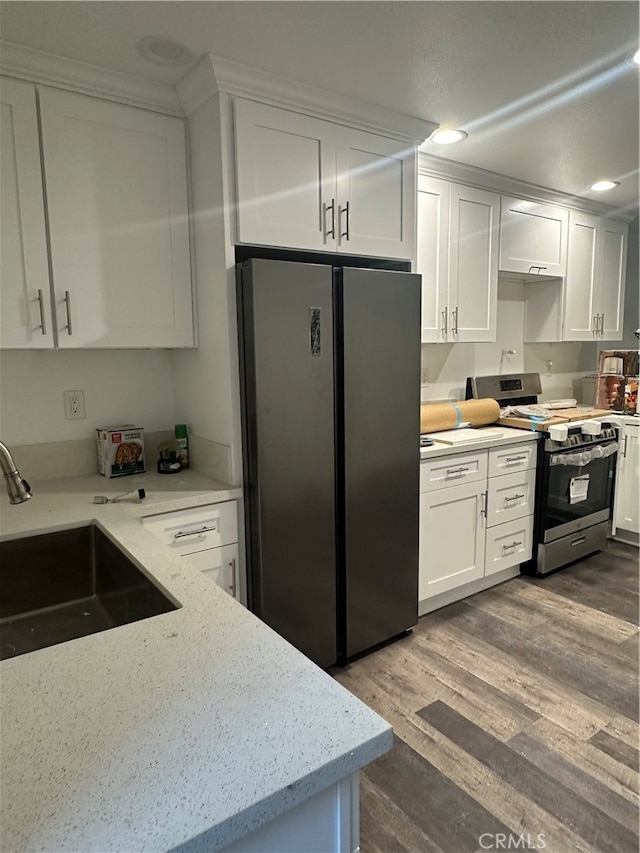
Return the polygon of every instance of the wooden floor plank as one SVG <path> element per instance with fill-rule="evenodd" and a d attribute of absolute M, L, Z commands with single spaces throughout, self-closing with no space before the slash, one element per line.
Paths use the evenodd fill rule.
<path fill-rule="evenodd" d="M 597 850 L 607 853 L 635 853 L 638 849 L 638 834 L 619 824 L 603 811 L 589 803 L 572 790 L 519 753 L 497 740 L 439 700 L 419 711 L 420 716 L 515 787 L 520 787 L 530 799 L 565 823 Z"/>
<path fill-rule="evenodd" d="M 521 732 L 508 742 L 509 747 L 514 750 L 568 788 L 574 791 L 587 802 L 603 811 L 618 823 L 635 833 L 638 829 L 638 809 L 636 805 L 613 791 L 608 786 L 581 770 L 574 764 L 535 739 L 526 732 Z"/>
<path fill-rule="evenodd" d="M 360 673 L 351 677 L 350 683 L 355 694 L 365 701 L 366 696 L 372 697 L 370 706 L 391 723 L 397 735 L 505 824 L 517 835 L 526 834 L 533 836 L 540 832 L 544 833 L 554 851 L 585 851 L 589 849 L 585 841 L 575 834 L 561 821 L 542 809 L 484 765 L 448 739 L 413 712 L 408 712 L 403 706 L 403 697 L 396 694 L 390 694 L 382 690 L 368 678 Z M 422 791 L 422 795 L 428 798 L 428 792 Z M 446 853 L 453 853 L 453 849 L 449 848 Z"/>
<path fill-rule="evenodd" d="M 639 754 L 638 750 L 605 731 L 600 731 L 593 735 L 589 741 L 599 749 L 638 773 L 639 767 Z"/>
<path fill-rule="evenodd" d="M 417 853 L 445 853 L 409 819 L 406 813 L 391 800 L 363 773 L 361 777 L 360 790 L 360 820 L 361 830 L 360 845 L 361 853 Z"/>
<path fill-rule="evenodd" d="M 477 638 L 471 639 L 469 634 L 451 625 L 447 625 L 445 630 L 434 630 L 416 635 L 415 642 L 423 647 L 427 654 L 432 649 L 472 672 L 480 678 L 494 685 L 534 711 L 586 739 L 608 724 L 612 716 L 612 711 L 586 696 L 511 657 L 508 652 L 503 652 Z"/>
<path fill-rule="evenodd" d="M 638 550 L 615 542 L 606 554 L 598 554 L 541 579 L 520 577 L 421 618 L 413 634 L 334 672 L 335 678 L 392 723 L 397 744 L 391 755 L 363 770 L 361 821 L 362 853 L 458 853 L 462 850 L 483 850 L 477 832 L 501 831 L 521 849 L 542 832 L 546 849 L 555 853 L 637 853 L 639 798 L 637 696 L 638 672 Z"/>
<path fill-rule="evenodd" d="M 442 849 L 452 849 L 463 853 L 477 851 L 481 834 L 509 833 L 509 828 L 438 770 L 427 760 L 402 740 L 395 735 L 392 750 L 367 768 L 366 775 L 389 799 L 402 809 L 416 826 Z M 431 793 L 426 802 L 420 792 L 426 789 Z"/>
<path fill-rule="evenodd" d="M 619 713 L 632 719 L 639 720 L 638 684 L 636 678 L 630 678 L 630 672 L 620 672 L 620 666 L 614 667 L 606 660 L 599 660 L 597 654 L 586 654 L 578 641 L 569 646 L 561 641 L 567 638 L 562 636 L 558 645 L 552 632 L 529 631 L 525 628 L 517 628 L 495 616 L 485 613 L 470 602 L 463 601 L 449 606 L 444 617 L 447 622 L 467 632 L 471 637 L 478 638 L 509 654 L 517 664 L 525 665 L 554 678 L 611 709 L 612 714 Z"/>
<path fill-rule="evenodd" d="M 552 588 L 541 583 L 533 583 L 521 577 L 500 585 L 488 591 L 496 600 L 519 601 L 525 609 L 520 611 L 522 624 L 530 625 L 528 614 L 558 617 L 568 626 L 574 626 L 582 632 L 587 627 L 590 633 L 594 633 L 613 643 L 620 643 L 639 634 L 637 627 L 614 616 L 592 608 L 578 601 L 573 600 L 554 592 Z"/>

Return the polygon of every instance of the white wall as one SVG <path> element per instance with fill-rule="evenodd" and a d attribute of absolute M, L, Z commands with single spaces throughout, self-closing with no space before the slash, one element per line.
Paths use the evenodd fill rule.
<path fill-rule="evenodd" d="M 466 377 L 473 375 L 490 375 L 524 371 L 541 373 L 542 399 L 574 397 L 580 402 L 591 404 L 591 399 L 582 400 L 582 377 L 594 374 L 597 368 L 598 350 L 603 349 L 620 349 L 637 348 L 638 341 L 633 332 L 640 326 L 639 305 L 639 219 L 630 223 L 625 299 L 624 340 L 615 342 L 573 342 L 524 344 L 524 288 L 530 285 L 514 281 L 499 280 L 498 294 L 497 343 L 465 344 L 423 344 L 422 349 L 422 368 L 428 370 L 428 383 L 421 388 L 422 403 L 446 399 L 464 399 Z M 502 352 L 516 349 L 515 356 Z"/>
<path fill-rule="evenodd" d="M 0 357 L 0 436 L 7 445 L 14 446 L 95 438 L 95 428 L 106 424 L 135 423 L 150 432 L 172 429 L 177 420 L 176 413 L 171 352 L 163 350 L 112 350 L 50 351 L 4 350 Z M 84 390 L 86 419 L 65 421 L 63 394 L 64 390 Z"/>

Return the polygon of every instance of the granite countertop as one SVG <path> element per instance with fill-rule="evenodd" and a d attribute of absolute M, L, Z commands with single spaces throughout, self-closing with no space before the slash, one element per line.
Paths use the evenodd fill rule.
<path fill-rule="evenodd" d="M 420 449 L 421 460 L 425 460 L 449 455 L 456 454 L 504 445 L 528 441 L 536 441 L 540 435 L 534 431 L 500 426 L 492 423 L 486 427 L 478 427 L 473 430 L 478 433 L 478 439 L 455 444 L 437 443 L 437 433 L 430 434 L 435 440 L 434 444 Z M 487 440 L 487 433 L 491 433 L 491 438 Z"/>
<path fill-rule="evenodd" d="M 141 516 L 241 497 L 241 491 L 189 471 L 166 476 L 151 474 L 109 480 L 99 476 L 35 483 L 33 500 L 13 507 L 4 499 L 0 505 L 0 534 L 3 539 L 95 522 L 182 607 L 175 611 L 0 662 L 2 707 L 0 848 L 15 851 L 162 851 L 184 844 L 187 850 L 213 850 L 225 846 L 372 761 L 391 747 L 392 731 L 388 724 L 197 570 L 181 562 L 141 524 Z M 103 505 L 93 504 L 93 495 L 114 495 L 143 486 L 148 497 Z"/>

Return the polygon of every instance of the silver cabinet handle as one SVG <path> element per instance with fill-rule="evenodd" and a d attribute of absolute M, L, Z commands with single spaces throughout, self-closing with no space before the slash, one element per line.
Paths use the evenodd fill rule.
<path fill-rule="evenodd" d="M 229 561 L 228 565 L 231 569 L 232 574 L 232 578 L 231 583 L 229 587 L 230 594 L 235 598 L 236 594 L 236 585 L 235 581 L 236 571 L 236 558 L 234 557 Z"/>
<path fill-rule="evenodd" d="M 623 439 L 623 446 L 622 457 L 626 459 L 627 453 L 627 444 L 628 436 L 624 436 Z"/>
<path fill-rule="evenodd" d="M 600 316 L 600 336 L 603 337 L 604 333 L 604 322 L 605 316 L 604 311 Z"/>
<path fill-rule="evenodd" d="M 444 337 L 447 337 L 447 328 L 448 306 L 446 306 L 442 312 L 442 321 L 443 325 L 442 326 L 441 331 Z"/>
<path fill-rule="evenodd" d="M 447 469 L 445 477 L 456 476 L 462 476 L 464 472 L 471 470 L 467 467 L 460 467 L 452 469 Z"/>
<path fill-rule="evenodd" d="M 201 528 L 189 531 L 180 531 L 174 534 L 174 540 L 177 540 L 181 538 L 197 535 L 200 535 L 207 532 L 217 532 L 217 526 L 204 526 Z"/>
<path fill-rule="evenodd" d="M 599 314 L 597 314 L 592 318 L 593 322 L 593 333 L 596 337 L 599 333 Z"/>
<path fill-rule="evenodd" d="M 483 515 L 486 519 L 487 515 L 488 495 L 488 490 L 481 493 L 481 507 L 480 511 L 482 516 Z"/>
<path fill-rule="evenodd" d="M 571 542 L 571 547 L 584 543 L 586 540 L 586 536 L 583 536 Z"/>
<path fill-rule="evenodd" d="M 528 272 L 531 273 L 535 270 L 537 271 L 537 274 L 540 274 L 542 271 L 547 269 L 547 267 L 546 266 L 536 265 L 531 265 Z"/>
<path fill-rule="evenodd" d="M 509 464 L 517 462 L 522 460 L 526 460 L 529 456 L 526 454 L 522 454 L 520 455 L 506 458 L 506 463 Z"/>
<path fill-rule="evenodd" d="M 516 541 L 507 545 L 503 545 L 502 548 L 503 553 L 508 550 L 510 550 L 514 549 L 519 546 L 523 545 L 523 541 Z"/>
<path fill-rule="evenodd" d="M 342 212 L 346 214 L 346 229 L 344 232 L 340 231 L 340 238 L 345 238 L 348 242 L 350 238 L 350 203 L 348 200 L 344 208 L 339 207 L 338 219 L 341 227 Z"/>
<path fill-rule="evenodd" d="M 323 235 L 325 239 L 329 238 L 335 239 L 335 199 L 332 198 L 331 205 L 323 204 Z M 327 231 L 326 224 L 326 216 L 328 210 L 331 210 L 331 229 Z"/>
<path fill-rule="evenodd" d="M 525 494 L 516 494 L 512 496 L 505 496 L 504 501 L 505 505 L 509 503 L 510 502 L 519 500 L 525 498 Z"/>
<path fill-rule="evenodd" d="M 66 328 L 70 337 L 73 333 L 72 321 L 71 308 L 71 300 L 70 293 L 67 289 L 65 292 L 64 300 L 66 307 L 67 324 L 65 328 Z"/>
<path fill-rule="evenodd" d="M 47 335 L 46 320 L 44 306 L 44 297 L 43 290 L 39 288 L 38 293 L 38 297 L 40 316 L 40 326 L 42 335 Z"/>
<path fill-rule="evenodd" d="M 458 326 L 459 306 L 455 306 L 457 307 L 452 311 L 452 334 L 458 336 Z"/>

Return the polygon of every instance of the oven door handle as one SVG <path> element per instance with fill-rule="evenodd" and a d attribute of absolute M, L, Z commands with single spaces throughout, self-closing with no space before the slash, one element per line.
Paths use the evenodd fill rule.
<path fill-rule="evenodd" d="M 605 445 L 597 444 L 591 448 L 581 451 L 565 451 L 551 454 L 549 461 L 550 466 L 554 466 L 558 465 L 584 467 L 598 459 L 603 459 L 613 455 L 618 452 L 620 446 L 618 442 L 611 442 Z"/>

